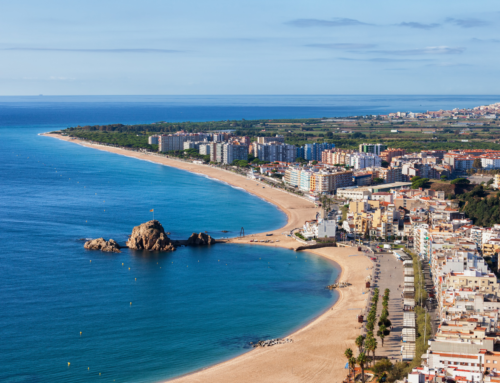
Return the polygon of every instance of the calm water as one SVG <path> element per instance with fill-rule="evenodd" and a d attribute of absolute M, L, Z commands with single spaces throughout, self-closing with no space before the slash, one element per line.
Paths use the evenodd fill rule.
<path fill-rule="evenodd" d="M 152 218 L 151 208 L 173 238 L 185 238 L 194 231 L 207 231 L 217 238 L 223 229 L 235 236 L 243 226 L 248 233 L 278 228 L 286 222 L 286 216 L 271 205 L 240 190 L 210 179 L 147 162 L 122 157 L 39 136 L 40 132 L 81 124 L 128 123 L 168 121 L 340 116 L 401 110 L 419 110 L 471 106 L 498 101 L 494 96 L 420 97 L 302 97 L 72 97 L 0 98 L 0 238 L 2 245 L 0 256 L 0 340 L 0 382 L 154 382 L 211 365 L 247 351 L 249 342 L 264 338 L 284 336 L 317 316 L 338 298 L 322 288 L 337 279 L 338 267 L 313 255 L 272 248 L 226 245 L 197 249 L 191 248 L 161 255 L 128 251 L 115 255 L 84 251 L 81 238 L 104 236 L 124 242 L 132 227 Z"/>

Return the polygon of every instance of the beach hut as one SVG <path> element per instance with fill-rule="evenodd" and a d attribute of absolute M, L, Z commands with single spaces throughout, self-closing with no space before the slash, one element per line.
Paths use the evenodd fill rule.
<path fill-rule="evenodd" d="M 414 276 L 405 276 L 404 279 L 405 285 L 406 283 L 410 283 L 414 284 Z"/>
<path fill-rule="evenodd" d="M 403 343 L 401 347 L 401 357 L 402 361 L 409 361 L 414 359 L 415 355 L 416 348 L 415 343 Z"/>
<path fill-rule="evenodd" d="M 414 309 L 415 305 L 415 299 L 413 298 L 404 298 L 403 304 L 404 308 L 404 311 L 410 311 Z"/>
<path fill-rule="evenodd" d="M 416 323 L 415 317 L 415 313 L 411 311 L 409 312 L 404 312 L 403 315 L 403 327 L 406 328 L 411 328 L 415 329 Z"/>
<path fill-rule="evenodd" d="M 414 269 L 412 268 L 404 268 L 404 275 L 407 276 L 414 276 Z"/>

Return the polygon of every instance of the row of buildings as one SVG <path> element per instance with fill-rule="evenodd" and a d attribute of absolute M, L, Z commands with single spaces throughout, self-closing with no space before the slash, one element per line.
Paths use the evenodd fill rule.
<path fill-rule="evenodd" d="M 500 103 L 495 103 L 493 104 L 471 108 L 456 108 L 449 110 L 427 111 L 423 113 L 401 112 L 390 113 L 386 115 L 380 115 L 379 117 L 383 119 L 394 120 L 406 119 L 410 120 L 429 119 L 454 119 L 459 120 L 484 118 L 489 119 L 496 119 L 499 114 L 500 116 Z"/>
<path fill-rule="evenodd" d="M 412 383 L 433 382 L 500 382 L 500 284 L 497 277 L 498 271 L 497 261 L 500 250 L 500 224 L 489 227 L 476 226 L 460 212 L 455 202 L 444 199 L 444 193 L 430 190 L 410 189 L 402 187 L 383 192 L 373 192 L 362 200 L 352 201 L 342 227 L 348 234 L 363 237 L 402 237 L 421 261 L 429 264 L 434 290 L 429 293 L 435 299 L 439 324 L 436 333 L 426 341 L 429 347 L 423 356 L 421 366 L 414 368 L 404 381 Z M 404 263 L 404 283 L 402 295 L 404 304 L 401 360 L 412 360 L 415 356 L 417 333 L 413 309 L 419 297 L 415 297 L 413 262 L 407 259 Z"/>

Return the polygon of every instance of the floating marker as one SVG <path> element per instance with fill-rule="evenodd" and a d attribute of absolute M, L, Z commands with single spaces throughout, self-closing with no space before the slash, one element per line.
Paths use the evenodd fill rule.
<path fill-rule="evenodd" d="M 82 333 L 80 330 L 80 335 L 81 337 Z"/>
<path fill-rule="evenodd" d="M 92 262 L 90 259 L 90 264 Z"/>
<path fill-rule="evenodd" d="M 90 369 L 88 366 L 88 371 Z"/>
<path fill-rule="evenodd" d="M 130 305 L 132 305 L 132 302 L 130 302 Z"/>
<path fill-rule="evenodd" d="M 130 267 L 127 269 L 130 270 Z"/>
<path fill-rule="evenodd" d="M 68 362 L 68 368 L 70 366 L 70 362 Z"/>
<path fill-rule="evenodd" d="M 135 282 L 137 279 L 138 278 L 135 278 Z"/>
<path fill-rule="evenodd" d="M 122 267 L 124 264 L 125 263 L 122 263 Z"/>

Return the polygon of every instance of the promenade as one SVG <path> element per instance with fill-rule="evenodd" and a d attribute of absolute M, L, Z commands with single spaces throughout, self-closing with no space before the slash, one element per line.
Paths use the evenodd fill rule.
<path fill-rule="evenodd" d="M 402 262 L 397 260 L 395 256 L 391 253 L 382 253 L 378 255 L 378 277 L 374 286 L 379 288 L 380 292 L 381 299 L 386 288 L 390 289 L 390 297 L 388 309 L 391 322 L 393 328 L 389 335 L 384 338 L 384 347 L 377 336 L 378 347 L 376 351 L 376 355 L 377 359 L 384 357 L 390 358 L 393 362 L 400 359 L 401 355 L 401 340 L 403 324 L 403 307 L 401 295 L 402 289 L 398 287 L 404 285 L 403 266 Z M 380 316 L 382 309 L 382 298 L 378 304 L 377 316 Z M 378 329 L 378 323 L 375 329 L 375 333 Z"/>

